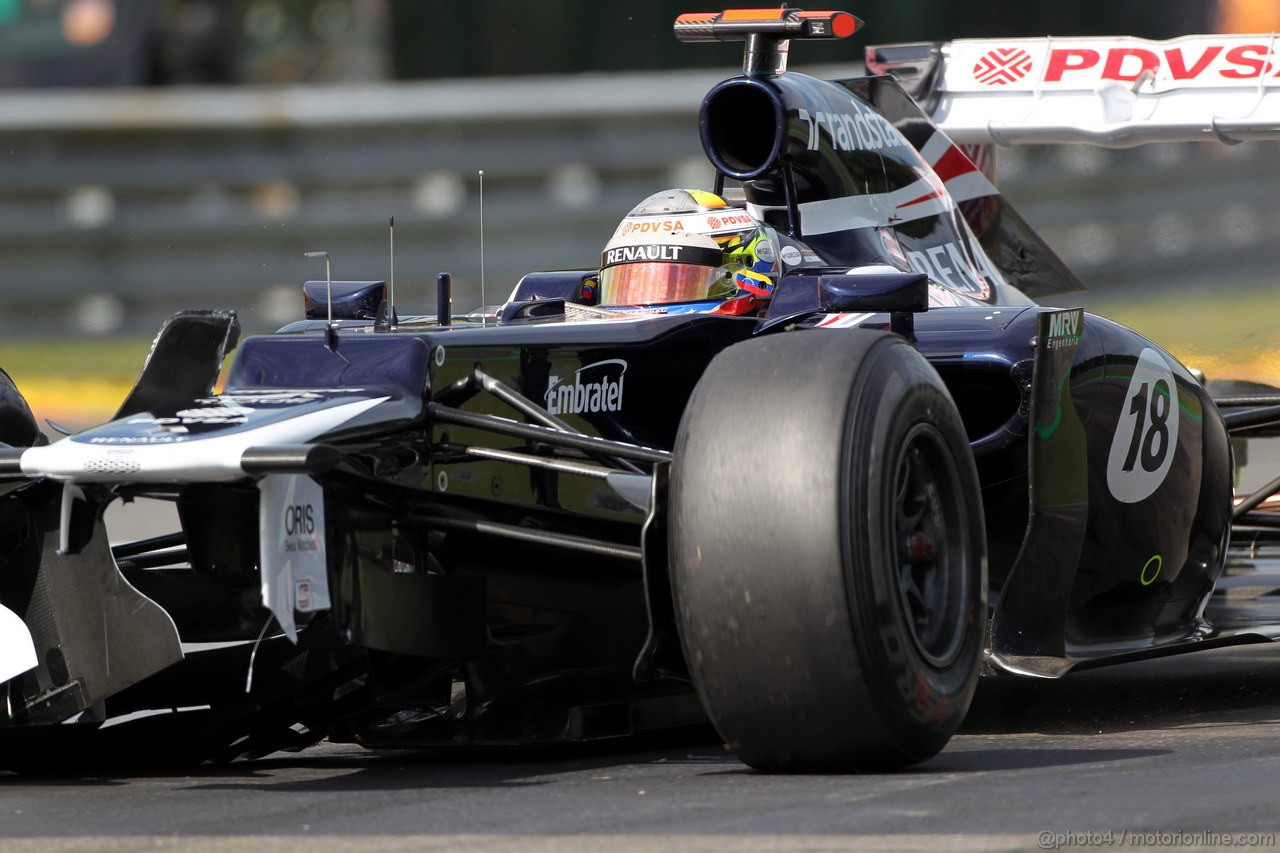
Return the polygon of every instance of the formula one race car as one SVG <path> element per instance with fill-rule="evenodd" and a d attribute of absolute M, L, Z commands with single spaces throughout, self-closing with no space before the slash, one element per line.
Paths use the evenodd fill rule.
<path fill-rule="evenodd" d="M 716 177 L 712 189 L 660 191 L 628 213 L 591 269 L 525 275 L 501 309 L 471 322 L 450 317 L 447 275 L 437 316 L 400 318 L 386 282 L 308 282 L 305 320 L 241 344 L 217 394 L 212 392 L 239 331 L 231 312 L 183 312 L 163 327 L 136 385 L 110 423 L 46 444 L 13 384 L 0 385 L 0 679 L 0 768 L 232 759 L 330 739 L 380 747 L 540 744 L 610 737 L 710 720 L 746 763 L 765 770 L 879 769 L 921 761 L 941 749 L 964 717 L 981 671 L 1053 678 L 1081 666 L 1280 637 L 1280 613 L 1209 607 L 1234 535 L 1266 548 L 1280 524 L 1264 507 L 1280 482 L 1233 505 L 1232 437 L 1280 424 L 1280 397 L 1236 398 L 1225 415 L 1193 373 L 1138 333 L 1078 309 L 1042 309 L 1031 300 L 1081 285 L 992 186 L 991 143 L 1265 136 L 1280 129 L 1262 73 L 1270 41 L 1226 35 L 1157 43 L 1123 39 L 978 41 L 870 49 L 868 78 L 827 82 L 784 70 L 790 41 L 848 37 L 859 24 L 850 14 L 782 9 L 681 15 L 675 33 L 684 41 L 745 40 L 745 73 L 714 86 L 701 106 L 700 135 Z M 112 500 L 171 500 L 182 529 L 158 538 L 109 546 L 102 513 Z"/>

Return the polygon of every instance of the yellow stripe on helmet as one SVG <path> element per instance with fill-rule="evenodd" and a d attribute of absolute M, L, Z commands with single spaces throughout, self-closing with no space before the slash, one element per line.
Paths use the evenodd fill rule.
<path fill-rule="evenodd" d="M 728 206 L 724 199 L 714 193 L 705 190 L 687 189 L 686 192 L 701 206 L 708 209 L 720 209 Z"/>

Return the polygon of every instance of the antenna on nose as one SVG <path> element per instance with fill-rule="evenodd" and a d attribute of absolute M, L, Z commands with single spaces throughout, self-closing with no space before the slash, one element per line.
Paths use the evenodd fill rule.
<path fill-rule="evenodd" d="M 480 281 L 482 326 L 486 323 L 487 318 L 485 314 L 487 303 L 485 296 L 484 235 L 484 170 L 478 170 L 479 182 L 480 233 Z"/>
<path fill-rule="evenodd" d="M 337 338 L 333 320 L 331 263 L 329 253 L 321 251 L 305 252 L 303 257 L 312 258 L 323 258 L 326 266 L 326 301 L 327 309 L 326 344 L 331 350 L 336 349 Z"/>
<path fill-rule="evenodd" d="M 388 328 L 394 330 L 397 326 L 398 320 L 395 307 L 395 284 L 394 261 L 394 215 L 389 218 L 390 268 L 388 292 L 387 320 Z"/>

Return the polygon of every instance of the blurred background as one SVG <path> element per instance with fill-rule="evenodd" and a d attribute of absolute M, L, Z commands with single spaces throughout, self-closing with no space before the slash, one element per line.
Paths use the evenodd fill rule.
<path fill-rule="evenodd" d="M 81 426 L 112 412 L 145 357 L 150 337 L 166 315 L 185 307 L 237 307 L 247 332 L 269 331 L 301 316 L 301 282 L 325 277 L 322 263 L 302 258 L 303 251 L 329 251 L 335 279 L 383 279 L 389 274 L 387 218 L 395 216 L 397 297 L 401 313 L 433 313 L 435 274 L 455 274 L 455 309 L 481 304 L 480 170 L 484 170 L 484 298 L 494 304 L 529 270 L 591 267 L 617 221 L 646 194 L 670 186 L 709 186 L 712 178 L 697 141 L 695 114 L 704 91 L 741 66 L 738 45 L 681 45 L 670 34 L 677 13 L 721 8 L 687 0 L 472 0 L 0 0 L 0 359 L 41 415 Z M 1170 145 L 1114 151 L 1084 146 L 1002 149 L 997 170 L 1002 190 L 1091 288 L 1058 301 L 1107 314 L 1140 329 L 1212 376 L 1280 382 L 1270 318 L 1279 314 L 1280 198 L 1276 143 Z M 866 44 L 985 36 L 1125 34 L 1161 39 L 1202 32 L 1280 31 L 1280 2 L 1270 0 L 1115 0 L 1105 3 L 1027 3 L 1022 0 L 864 0 L 827 5 L 857 13 L 867 26 L 844 43 L 798 45 L 791 67 L 830 76 L 855 76 Z"/>

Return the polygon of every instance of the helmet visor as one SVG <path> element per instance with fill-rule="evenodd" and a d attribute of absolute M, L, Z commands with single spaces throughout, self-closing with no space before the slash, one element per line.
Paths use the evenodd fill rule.
<path fill-rule="evenodd" d="M 700 265 L 665 262 L 639 262 L 616 265 L 602 269 L 600 278 L 601 296 L 598 304 L 603 306 L 672 303 L 704 300 L 722 295 L 716 285 L 727 281 L 724 268 Z"/>

